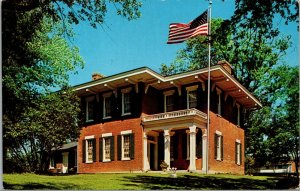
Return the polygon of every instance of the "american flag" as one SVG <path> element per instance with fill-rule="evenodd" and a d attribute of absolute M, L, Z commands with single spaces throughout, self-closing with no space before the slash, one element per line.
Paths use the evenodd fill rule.
<path fill-rule="evenodd" d="M 208 35 L 208 29 L 207 14 L 207 10 L 195 19 L 187 24 L 179 23 L 171 23 L 169 27 L 169 35 L 167 43 L 170 44 L 180 43 L 183 42 L 188 39 L 194 37 L 198 35 Z"/>

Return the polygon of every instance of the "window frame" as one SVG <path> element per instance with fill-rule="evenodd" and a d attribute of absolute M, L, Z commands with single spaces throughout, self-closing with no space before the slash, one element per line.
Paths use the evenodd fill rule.
<path fill-rule="evenodd" d="M 103 119 L 110 119 L 112 116 L 112 100 L 111 98 L 112 92 L 107 92 L 109 93 L 106 93 L 102 95 L 103 97 Z M 110 106 L 109 104 L 110 108 L 110 115 L 106 115 L 106 100 L 109 99 L 110 99 Z"/>
<path fill-rule="evenodd" d="M 216 154 L 215 152 L 215 159 L 218 161 L 222 161 L 223 159 L 223 149 L 224 149 L 223 145 L 224 147 L 223 142 L 223 137 L 222 132 L 218 131 L 216 131 L 215 134 L 215 148 L 216 146 L 215 150 Z"/>
<path fill-rule="evenodd" d="M 93 156 L 94 152 L 94 149 L 97 149 L 93 147 L 93 141 L 95 137 L 93 136 L 95 135 L 90 135 L 92 136 L 86 136 L 85 139 L 85 163 L 92 163 L 94 162 L 93 158 L 96 156 Z M 89 159 L 89 152 L 88 150 L 89 144 L 90 141 L 92 145 L 92 157 L 91 157 L 92 159 L 91 160 L 87 160 Z"/>
<path fill-rule="evenodd" d="M 111 155 L 110 151 L 111 153 L 111 148 L 113 143 L 111 143 L 111 141 L 112 133 L 104 133 L 106 134 L 102 134 L 101 138 L 102 140 L 101 145 L 102 143 L 102 162 L 108 162 L 112 161 Z M 108 139 L 110 141 L 109 154 L 109 159 L 106 159 L 106 149 L 105 144 Z"/>
<path fill-rule="evenodd" d="M 240 126 L 241 118 L 241 109 L 239 104 L 236 104 L 237 108 L 237 126 Z"/>
<path fill-rule="evenodd" d="M 121 131 L 121 160 L 127 161 L 125 160 L 131 160 L 130 155 L 130 151 L 131 145 L 130 145 L 131 143 L 131 139 L 130 141 L 131 137 L 130 134 L 132 134 L 132 130 L 129 130 L 125 131 Z M 125 139 L 124 138 L 125 136 L 128 137 L 129 144 L 128 145 L 128 154 L 129 156 L 127 157 L 125 157 L 124 147 L 124 143 Z"/>
<path fill-rule="evenodd" d="M 241 141 L 237 139 L 235 142 L 235 157 L 236 159 L 235 164 L 239 165 L 239 167 L 242 163 L 242 146 Z"/>
<path fill-rule="evenodd" d="M 218 97 L 217 108 L 217 114 L 220 116 L 222 116 L 222 101 L 221 100 L 222 98 L 221 93 L 222 95 L 222 90 L 218 88 L 216 88 L 217 93 Z"/>
<path fill-rule="evenodd" d="M 197 108 L 198 104 L 198 90 L 197 92 L 198 88 L 198 85 L 196 85 L 192 86 L 186 87 L 187 95 L 187 109 Z M 190 92 L 196 92 L 196 106 L 191 108 L 190 105 Z"/>
<path fill-rule="evenodd" d="M 128 88 L 126 88 L 121 90 L 122 96 L 122 116 L 130 115 L 132 114 L 131 112 L 132 108 L 131 103 L 132 105 L 131 100 L 131 94 L 132 88 L 130 87 Z M 129 97 L 129 106 L 130 112 L 125 112 L 125 95 L 128 95 Z"/>
<path fill-rule="evenodd" d="M 95 98 L 94 96 L 89 96 L 91 97 L 87 97 L 85 98 L 86 106 L 86 122 L 90 122 L 94 121 L 94 116 L 95 118 L 94 113 L 94 108 L 95 110 L 94 106 L 95 107 L 93 103 Z M 89 110 L 89 104 L 91 104 L 93 108 L 92 110 L 93 114 L 92 112 L 92 117 L 90 120 L 89 112 L 90 108 Z"/>
<path fill-rule="evenodd" d="M 173 110 L 174 112 L 174 107 L 175 105 L 174 100 L 174 96 L 175 90 L 168 90 L 170 91 L 165 91 L 163 92 L 164 96 L 164 112 L 171 112 L 171 111 L 167 111 L 167 107 L 168 109 L 167 104 L 167 97 L 172 96 L 173 98 L 173 102 L 172 107 L 173 105 L 172 112 Z"/>

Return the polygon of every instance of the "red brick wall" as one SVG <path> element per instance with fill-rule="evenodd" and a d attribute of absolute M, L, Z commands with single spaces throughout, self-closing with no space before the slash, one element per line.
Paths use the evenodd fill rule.
<path fill-rule="evenodd" d="M 210 119 L 211 123 L 210 128 L 210 133 L 209 137 L 210 141 L 209 146 L 209 171 L 212 172 L 229 173 L 240 174 L 244 174 L 244 130 L 221 117 L 211 112 L 210 113 Z M 216 130 L 221 132 L 223 137 L 223 161 L 217 161 L 214 157 L 214 137 Z M 242 146 L 242 161 L 241 165 L 235 164 L 235 145 L 236 139 L 240 139 Z"/>
<path fill-rule="evenodd" d="M 142 135 L 141 118 L 136 118 L 134 119 L 130 119 L 114 121 L 105 123 L 101 123 L 84 127 L 83 127 L 81 131 L 77 149 L 78 153 L 78 173 L 85 173 L 108 172 L 131 171 L 140 171 L 143 166 L 143 158 Z M 134 149 L 135 147 L 134 155 L 134 159 L 127 161 L 118 161 L 117 151 L 118 147 L 117 140 L 117 135 L 120 135 L 121 131 L 125 131 L 128 130 L 132 130 L 132 133 L 134 133 Z M 114 137 L 114 161 L 108 162 L 99 162 L 99 139 L 103 133 L 111 133 Z M 94 135 L 96 140 L 96 162 L 90 163 L 82 163 L 82 142 L 85 138 L 85 136 Z"/>

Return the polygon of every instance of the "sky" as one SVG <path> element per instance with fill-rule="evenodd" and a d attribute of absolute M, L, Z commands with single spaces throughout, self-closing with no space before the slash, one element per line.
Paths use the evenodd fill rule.
<path fill-rule="evenodd" d="M 76 35 L 74 39 L 74 44 L 80 49 L 80 54 L 85 61 L 85 65 L 83 69 L 78 69 L 78 74 L 70 76 L 70 85 L 76 85 L 91 81 L 91 75 L 96 72 L 107 76 L 146 66 L 158 72 L 162 63 L 169 64 L 175 59 L 177 50 L 184 48 L 184 43 L 176 44 L 166 44 L 169 30 L 169 24 L 174 22 L 185 23 L 189 22 L 198 16 L 208 8 L 208 0 L 144 0 L 141 9 L 141 16 L 139 19 L 130 21 L 123 17 L 116 15 L 114 8 L 108 10 L 104 24 L 94 29 L 86 22 L 82 22 L 78 25 L 74 26 L 74 31 Z M 287 51 L 286 61 L 291 65 L 298 65 L 298 40 L 297 23 L 292 23 L 286 26 L 283 20 L 280 25 L 280 30 L 283 35 L 292 35 L 292 47 Z M 219 18 L 228 19 L 234 14 L 234 0 L 214 0 L 212 6 L 212 18 Z"/>

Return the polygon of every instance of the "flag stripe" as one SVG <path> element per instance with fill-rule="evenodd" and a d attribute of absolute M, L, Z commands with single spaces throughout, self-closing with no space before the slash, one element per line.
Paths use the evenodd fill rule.
<path fill-rule="evenodd" d="M 171 23 L 169 26 L 169 34 L 167 43 L 170 44 L 179 43 L 183 42 L 188 39 L 194 37 L 198 35 L 208 35 L 208 30 L 207 15 L 207 11 L 206 11 L 189 23 L 188 24 L 182 23 Z"/>

